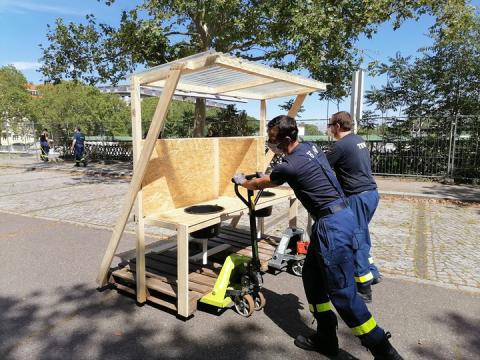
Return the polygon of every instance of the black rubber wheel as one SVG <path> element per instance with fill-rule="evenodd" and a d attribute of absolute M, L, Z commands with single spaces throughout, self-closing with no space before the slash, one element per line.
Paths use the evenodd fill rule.
<path fill-rule="evenodd" d="M 292 273 L 297 276 L 302 276 L 303 267 L 304 263 L 304 259 L 301 260 L 293 261 L 290 267 Z"/>
<path fill-rule="evenodd" d="M 254 301 L 254 307 L 255 311 L 258 311 L 264 308 L 266 304 L 266 300 L 262 292 L 259 291 L 259 292 L 255 294 Z"/>
<path fill-rule="evenodd" d="M 247 317 L 251 316 L 255 308 L 254 300 L 252 296 L 249 294 L 247 294 L 242 297 L 236 297 L 234 303 L 235 308 L 238 314 L 242 316 Z"/>

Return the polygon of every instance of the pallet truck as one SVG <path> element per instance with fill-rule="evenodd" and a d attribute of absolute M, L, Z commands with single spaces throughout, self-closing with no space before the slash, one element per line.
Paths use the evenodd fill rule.
<path fill-rule="evenodd" d="M 272 272 L 289 270 L 292 273 L 297 276 L 301 276 L 302 274 L 304 261 L 306 256 L 309 244 L 308 240 L 304 239 L 304 230 L 296 227 L 289 227 L 284 232 L 277 246 L 276 247 L 268 264 L 269 268 Z M 264 218 L 270 216 L 272 213 L 272 206 L 254 212 L 259 221 L 257 228 L 261 229 L 257 238 L 261 238 L 264 226 Z M 268 197 L 276 195 L 272 192 L 268 191 L 263 191 L 260 196 L 263 197 Z"/>
<path fill-rule="evenodd" d="M 281 239 L 276 248 L 271 259 L 268 264 L 271 269 L 280 271 L 284 271 L 288 269 L 296 276 L 302 276 L 303 267 L 309 244 L 309 241 L 304 240 L 304 230 L 299 228 L 290 227 L 285 230 L 281 238 Z"/>
<path fill-rule="evenodd" d="M 261 190 L 255 195 L 253 190 L 247 190 L 247 199 L 242 196 L 238 189 L 239 185 L 235 184 L 235 193 L 247 207 L 249 212 L 250 234 L 252 253 L 252 258 L 237 254 L 230 254 L 225 260 L 219 275 L 211 292 L 205 295 L 198 301 L 221 308 L 231 307 L 232 301 L 236 310 L 241 316 L 248 317 L 255 311 L 261 310 L 266 305 L 266 300 L 261 290 L 263 286 L 263 280 L 260 268 L 261 266 L 258 253 L 258 244 L 255 213 L 255 207 L 260 197 L 263 190 Z M 255 174 L 246 176 L 248 180 L 261 176 L 260 172 Z"/>

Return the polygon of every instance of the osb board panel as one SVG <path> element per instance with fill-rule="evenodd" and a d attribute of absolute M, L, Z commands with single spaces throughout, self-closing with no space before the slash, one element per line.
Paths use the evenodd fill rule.
<path fill-rule="evenodd" d="M 143 183 L 144 215 L 148 216 L 216 199 L 220 196 L 224 195 L 236 197 L 231 179 L 236 172 L 252 173 L 256 171 L 262 171 L 265 159 L 264 150 L 264 139 L 260 137 L 242 137 L 240 138 L 205 138 L 183 139 L 162 139 L 157 142 L 146 172 Z"/>
<path fill-rule="evenodd" d="M 221 138 L 219 144 L 219 148 L 220 164 L 219 168 L 220 172 L 219 179 L 219 195 L 228 196 L 236 197 L 233 184 L 230 180 L 235 173 L 253 174 L 257 171 L 264 171 L 265 155 L 265 141 L 263 137 L 254 137 L 252 138 Z M 246 190 L 241 187 L 241 193 L 246 197 Z"/>
<path fill-rule="evenodd" d="M 157 141 L 153 154 L 148 164 L 146 173 L 142 184 L 143 188 L 144 212 L 145 216 L 160 211 L 182 207 L 212 199 L 218 196 L 218 189 L 213 185 L 218 177 L 215 155 L 215 142 L 208 139 L 162 139 Z"/>

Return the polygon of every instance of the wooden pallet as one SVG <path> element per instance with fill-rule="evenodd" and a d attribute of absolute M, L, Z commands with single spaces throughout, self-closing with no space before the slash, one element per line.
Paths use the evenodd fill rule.
<path fill-rule="evenodd" d="M 229 248 L 210 257 L 207 266 L 190 260 L 189 267 L 188 295 L 189 299 L 189 317 L 196 311 L 198 300 L 211 291 L 219 274 L 224 261 L 227 256 L 235 253 L 251 257 L 250 235 L 248 231 L 224 227 L 218 236 L 208 241 L 210 247 L 228 243 Z M 147 300 L 158 305 L 177 311 L 177 254 L 176 249 L 168 249 L 161 252 L 150 252 L 145 256 L 146 270 L 146 284 L 148 291 Z M 136 294 L 135 274 L 136 259 L 132 258 L 126 266 L 113 271 L 109 281 L 118 289 L 131 294 Z M 262 271 L 267 271 L 268 263 L 277 244 L 278 238 L 267 237 L 258 241 L 260 263 Z"/>

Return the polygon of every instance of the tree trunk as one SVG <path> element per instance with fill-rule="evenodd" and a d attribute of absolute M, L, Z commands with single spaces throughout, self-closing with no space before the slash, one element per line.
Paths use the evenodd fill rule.
<path fill-rule="evenodd" d="M 195 113 L 194 124 L 193 137 L 203 137 L 205 133 L 205 129 L 206 107 L 206 100 L 203 98 L 196 98 L 195 107 Z"/>

